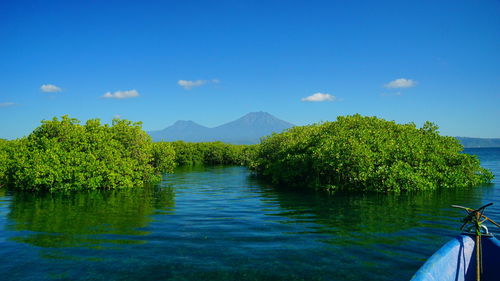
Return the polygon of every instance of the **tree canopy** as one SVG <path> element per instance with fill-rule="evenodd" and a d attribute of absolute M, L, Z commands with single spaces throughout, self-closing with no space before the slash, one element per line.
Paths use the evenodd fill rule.
<path fill-rule="evenodd" d="M 141 123 L 134 123 L 127 120 L 117 119 L 113 120 L 111 126 L 101 123 L 99 119 L 90 119 L 83 125 L 76 119 L 64 115 L 61 119 L 55 118 L 44 122 L 27 137 L 14 141 L 10 146 L 9 154 L 10 160 L 4 177 L 8 183 L 18 189 L 31 190 L 47 190 L 54 191 L 61 190 L 110 189 L 143 186 L 146 182 L 157 181 L 161 172 L 168 172 L 173 170 L 175 153 L 170 145 L 156 146 L 151 142 L 151 138 L 142 130 Z M 155 155 L 161 155 L 160 160 L 155 159 Z"/>
<path fill-rule="evenodd" d="M 427 122 L 419 129 L 414 123 L 400 124 L 375 117 L 353 116 L 338 117 L 336 121 L 293 128 L 263 139 L 259 145 L 234 145 L 217 142 L 206 143 L 166 142 L 153 143 L 149 135 L 142 130 L 141 123 L 118 119 L 113 120 L 111 125 L 101 123 L 99 119 L 92 119 L 81 125 L 79 120 L 65 116 L 45 121 L 28 136 L 14 141 L 0 140 L 0 185 L 10 185 L 17 189 L 60 191 L 73 190 L 116 189 L 142 186 L 146 183 L 159 181 L 164 172 L 173 172 L 174 166 L 189 165 L 247 165 L 259 175 L 277 184 L 333 190 L 391 192 L 474 186 L 490 182 L 493 177 L 491 172 L 481 167 L 477 157 L 462 152 L 463 148 L 455 138 L 441 136 L 435 124 Z"/>
<path fill-rule="evenodd" d="M 420 129 L 413 124 L 399 124 L 374 117 L 365 117 L 357 114 L 352 116 L 340 116 L 336 121 L 292 128 L 280 134 L 274 134 L 262 141 L 257 150 L 252 167 L 258 175 L 269 179 L 274 183 L 295 186 L 311 187 L 330 190 L 340 190 L 394 192 L 472 186 L 490 182 L 493 177 L 491 172 L 481 167 L 478 159 L 474 156 L 462 153 L 463 146 L 454 138 L 439 135 L 438 128 L 434 123 L 426 122 Z"/>
<path fill-rule="evenodd" d="M 0 140 L 0 185 L 10 185 L 16 189 L 60 191 L 75 190 L 116 189 L 142 186 L 146 183 L 160 181 L 162 173 L 173 172 L 174 166 L 191 165 L 243 165 L 248 163 L 254 146 L 225 144 L 221 142 L 202 143 L 168 142 L 152 142 L 150 136 L 142 130 L 141 123 L 120 119 L 113 120 L 111 125 L 101 124 L 100 119 L 91 119 L 82 125 L 79 120 L 65 116 L 45 121 L 28 136 L 14 141 Z"/>

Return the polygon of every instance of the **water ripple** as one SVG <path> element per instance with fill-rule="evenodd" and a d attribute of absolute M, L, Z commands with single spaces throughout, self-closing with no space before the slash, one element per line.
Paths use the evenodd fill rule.
<path fill-rule="evenodd" d="M 272 187 L 253 179 L 245 167 L 223 167 L 186 169 L 165 177 L 161 186 L 135 190 L 131 192 L 92 192 L 70 196 L 56 195 L 42 196 L 24 193 L 0 194 L 0 275 L 16 280 L 407 280 L 426 258 L 450 238 L 457 235 L 462 213 L 449 205 L 456 204 L 474 207 L 491 202 L 496 203 L 486 212 L 492 219 L 500 221 L 500 150 L 466 150 L 479 156 L 484 166 L 492 170 L 496 176 L 493 185 L 477 188 L 396 195 L 358 194 L 338 194 L 332 195 L 310 191 L 299 192 Z"/>

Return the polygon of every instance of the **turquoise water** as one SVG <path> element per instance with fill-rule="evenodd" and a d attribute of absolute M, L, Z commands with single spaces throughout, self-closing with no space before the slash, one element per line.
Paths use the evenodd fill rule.
<path fill-rule="evenodd" d="M 407 280 L 433 252 L 449 239 L 458 234 L 462 212 L 449 206 L 455 204 L 476 207 L 489 202 L 496 203 L 486 211 L 493 220 L 500 221 L 500 149 L 468 149 L 468 153 L 477 154 L 482 161 L 482 165 L 492 170 L 497 177 L 492 185 L 472 189 L 434 192 L 408 195 L 358 195 L 336 194 L 332 196 L 316 192 L 292 192 L 264 184 L 251 177 L 249 171 L 242 167 L 220 167 L 185 169 L 166 176 L 161 186 L 123 192 L 92 192 L 68 195 L 17 193 L 0 190 L 0 279 L 5 280 Z"/>

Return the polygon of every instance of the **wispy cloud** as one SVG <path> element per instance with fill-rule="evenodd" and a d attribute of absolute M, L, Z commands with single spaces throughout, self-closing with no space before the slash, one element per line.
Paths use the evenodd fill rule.
<path fill-rule="evenodd" d="M 114 93 L 108 92 L 103 95 L 102 98 L 122 99 L 134 98 L 139 96 L 139 94 L 137 90 L 133 89 L 134 90 L 122 91 L 115 91 Z"/>
<path fill-rule="evenodd" d="M 8 107 L 16 105 L 15 103 L 11 102 L 4 102 L 0 103 L 0 108 L 4 107 Z"/>
<path fill-rule="evenodd" d="M 384 85 L 385 88 L 410 88 L 416 86 L 416 81 L 410 79 L 402 78 L 398 78 L 400 79 L 396 79 Z"/>
<path fill-rule="evenodd" d="M 382 93 L 379 95 L 384 96 L 400 96 L 403 94 L 400 92 L 395 92 L 393 93 Z"/>
<path fill-rule="evenodd" d="M 186 80 L 180 80 L 176 83 L 182 87 L 188 90 L 192 89 L 192 88 L 201 86 L 205 84 L 206 84 L 206 80 L 198 80 L 194 81 Z"/>
<path fill-rule="evenodd" d="M 314 102 L 335 101 L 337 98 L 334 96 L 327 93 L 321 93 L 319 92 L 312 95 L 301 99 L 301 101 L 306 102 Z"/>
<path fill-rule="evenodd" d="M 220 80 L 218 79 L 214 79 L 210 80 L 194 80 L 196 81 L 188 80 L 178 80 L 177 84 L 187 90 L 204 85 L 208 83 L 212 83 L 216 84 L 220 83 Z"/>
<path fill-rule="evenodd" d="M 44 92 L 52 93 L 57 92 L 61 92 L 62 90 L 61 88 L 55 85 L 51 84 L 43 84 L 40 88 L 41 91 Z"/>
<path fill-rule="evenodd" d="M 113 119 L 122 119 L 122 115 L 120 114 L 115 114 L 113 117 Z"/>

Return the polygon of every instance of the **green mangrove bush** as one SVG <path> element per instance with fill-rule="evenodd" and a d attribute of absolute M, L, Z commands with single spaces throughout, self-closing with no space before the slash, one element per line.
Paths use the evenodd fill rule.
<path fill-rule="evenodd" d="M 10 141 L 2 139 L 0 139 L 0 187 L 1 187 L 6 184 L 8 180 L 7 176 L 11 161 L 11 156 L 10 158 L 12 146 L 14 142 L 15 141 Z"/>
<path fill-rule="evenodd" d="M 155 170 L 157 174 L 168 173 L 173 172 L 173 168 L 177 165 L 175 162 L 176 158 L 176 154 L 173 147 L 171 143 L 163 142 L 153 142 L 152 145 L 152 161 L 151 163 Z"/>
<path fill-rule="evenodd" d="M 7 183 L 17 189 L 30 190 L 48 190 L 53 191 L 95 189 L 111 189 L 143 186 L 147 182 L 159 181 L 161 172 L 173 172 L 175 153 L 169 144 L 153 144 L 150 137 L 142 130 L 140 122 L 136 123 L 126 120 L 117 119 L 113 120 L 112 125 L 102 124 L 99 119 L 90 119 L 82 126 L 78 120 L 64 115 L 61 119 L 55 118 L 44 122 L 27 137 L 15 141 L 8 150 L 7 154 L 10 159 L 4 177 Z M 4 161 L 2 154 L 6 149 L 0 150 L 0 161 Z"/>
<path fill-rule="evenodd" d="M 269 179 L 274 183 L 292 186 L 303 186 L 331 190 L 343 190 L 392 192 L 473 186 L 490 182 L 493 177 L 491 172 L 481 167 L 478 159 L 474 156 L 462 153 L 463 146 L 454 138 L 439 135 L 438 127 L 432 123 L 426 122 L 421 129 L 412 124 L 399 124 L 374 117 L 364 117 L 358 114 L 352 116 L 338 117 L 336 121 L 299 127 L 294 127 L 280 134 L 274 134 L 264 139 L 258 147 L 251 168 L 259 175 Z"/>
<path fill-rule="evenodd" d="M 178 166 L 191 165 L 245 165 L 249 164 L 256 147 L 255 145 L 236 145 L 219 142 L 211 142 L 195 143 L 180 141 L 170 142 L 175 151 L 175 161 Z"/>

